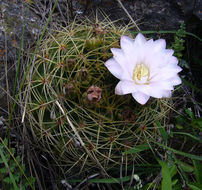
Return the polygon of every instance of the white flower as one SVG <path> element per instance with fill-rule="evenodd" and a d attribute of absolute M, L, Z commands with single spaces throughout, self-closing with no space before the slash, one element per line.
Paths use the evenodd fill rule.
<path fill-rule="evenodd" d="M 173 86 L 181 84 L 181 80 L 177 73 L 183 70 L 178 66 L 178 62 L 177 58 L 173 56 L 174 51 L 171 49 L 166 49 L 166 43 L 164 39 L 161 39 L 154 41 L 151 39 L 147 41 L 143 35 L 139 33 L 134 40 L 126 36 L 122 36 L 120 42 L 121 49 L 115 48 L 110 48 L 114 56 L 105 63 L 105 64 L 108 69 L 114 76 L 120 80 L 115 89 L 115 93 L 119 95 L 123 95 L 132 93 L 134 99 L 141 104 L 145 104 L 149 100 L 150 96 L 156 98 L 171 97 L 171 92 L 174 88 Z"/>

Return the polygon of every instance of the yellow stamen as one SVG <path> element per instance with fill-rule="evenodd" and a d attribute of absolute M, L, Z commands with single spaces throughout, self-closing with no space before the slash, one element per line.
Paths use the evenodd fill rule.
<path fill-rule="evenodd" d="M 138 78 L 138 81 L 141 81 L 142 77 L 147 77 L 147 81 L 146 79 L 147 83 L 149 79 L 149 71 L 148 67 L 147 67 L 143 64 L 137 64 L 135 68 L 134 67 L 133 75 L 133 79 L 136 84 L 138 84 L 137 80 Z"/>

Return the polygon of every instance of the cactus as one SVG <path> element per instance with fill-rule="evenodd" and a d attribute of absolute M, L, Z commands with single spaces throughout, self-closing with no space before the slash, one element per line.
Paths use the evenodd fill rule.
<path fill-rule="evenodd" d="M 128 149 L 137 145 L 145 144 L 160 137 L 159 131 L 155 123 L 156 119 L 164 125 L 171 106 L 171 100 L 165 99 L 152 99 L 147 105 L 142 106 L 135 102 L 131 95 L 119 96 L 114 94 L 114 88 L 118 81 L 107 69 L 103 63 L 112 56 L 110 48 L 119 46 L 120 37 L 124 34 L 134 37 L 129 30 L 129 25 L 119 27 L 110 22 L 101 22 L 96 24 L 86 23 L 79 24 L 73 23 L 60 31 L 56 31 L 48 36 L 41 45 L 40 52 L 36 57 L 33 68 L 27 81 L 29 99 L 28 102 L 27 111 L 33 135 L 42 150 L 47 152 L 60 164 L 68 166 L 67 172 L 71 172 L 71 170 L 82 172 L 90 168 L 100 168 L 106 171 L 115 166 L 120 165 L 123 152 Z M 126 154 L 123 159 L 128 163 L 134 159 L 134 155 Z"/>

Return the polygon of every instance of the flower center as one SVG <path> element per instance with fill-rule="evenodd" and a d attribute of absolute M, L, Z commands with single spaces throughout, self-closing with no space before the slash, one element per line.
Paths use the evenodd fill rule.
<path fill-rule="evenodd" d="M 143 64 L 137 64 L 133 71 L 133 79 L 136 84 L 148 84 L 149 80 L 149 77 L 150 73 L 148 67 L 147 67 Z"/>

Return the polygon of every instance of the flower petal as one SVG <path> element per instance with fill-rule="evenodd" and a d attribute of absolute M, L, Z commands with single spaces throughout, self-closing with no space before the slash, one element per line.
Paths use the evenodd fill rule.
<path fill-rule="evenodd" d="M 163 39 L 159 39 L 155 41 L 154 40 L 152 52 L 153 51 L 155 52 L 163 50 L 166 48 L 166 41 Z"/>
<path fill-rule="evenodd" d="M 175 65 L 177 66 L 169 66 L 162 68 L 151 69 L 150 82 L 154 82 L 168 80 L 171 78 L 175 78 L 178 77 L 177 73 L 178 73 L 182 70 L 179 66 Z"/>
<path fill-rule="evenodd" d="M 181 84 L 182 82 L 181 78 L 178 76 L 176 77 L 170 78 L 169 81 L 171 82 L 173 86 Z"/>
<path fill-rule="evenodd" d="M 105 65 L 108 69 L 115 77 L 120 79 L 123 73 L 122 70 L 121 66 L 115 61 L 116 60 L 112 58 L 108 60 L 105 64 Z"/>
<path fill-rule="evenodd" d="M 133 44 L 134 40 L 133 40 L 127 36 L 122 36 L 120 41 L 121 49 L 126 53 L 130 52 L 132 49 Z"/>
<path fill-rule="evenodd" d="M 173 82 L 169 80 L 165 80 L 165 81 L 152 82 L 151 85 L 152 86 L 154 87 L 158 87 L 158 89 L 165 90 L 174 90 L 173 86 L 174 86 Z"/>
<path fill-rule="evenodd" d="M 158 86 L 159 89 L 167 90 L 171 90 L 175 89 L 172 87 L 180 84 L 181 84 L 182 80 L 181 82 L 180 76 L 179 78 L 177 75 L 174 77 L 170 78 L 166 80 L 156 81 L 157 82 L 152 82 L 151 85 L 155 85 Z"/>
<path fill-rule="evenodd" d="M 172 66 L 176 66 L 178 63 L 178 59 L 174 56 L 168 56 L 168 54 L 165 58 L 165 63 L 167 63 L 167 65 Z"/>
<path fill-rule="evenodd" d="M 136 93 L 132 93 L 133 98 L 139 103 L 143 105 L 149 100 L 150 96 L 147 95 L 143 93 L 139 92 L 134 92 Z"/>
<path fill-rule="evenodd" d="M 144 36 L 140 33 L 136 36 L 134 43 L 134 46 L 141 46 L 147 42 Z"/>
<path fill-rule="evenodd" d="M 126 58 L 123 51 L 120 49 L 116 48 L 112 48 L 110 49 L 114 56 L 113 58 L 119 63 L 122 68 L 126 68 L 127 64 L 128 66 Z"/>
<path fill-rule="evenodd" d="M 120 81 L 115 88 L 115 94 L 119 95 L 123 95 L 136 92 L 137 91 L 136 84 L 135 86 L 134 82 L 128 81 Z"/>
<path fill-rule="evenodd" d="M 165 49 L 164 52 L 166 55 L 171 56 L 174 54 L 174 50 L 170 49 Z M 174 57 L 174 56 L 173 55 L 173 57 Z"/>
<path fill-rule="evenodd" d="M 170 98 L 171 96 L 171 91 L 170 90 L 167 90 L 163 91 L 162 97 L 166 98 Z"/>
<path fill-rule="evenodd" d="M 136 55 L 135 49 L 131 49 L 134 50 L 134 52 L 129 50 L 130 49 L 126 50 L 129 52 L 125 53 L 124 54 L 123 50 L 116 48 L 111 48 L 111 52 L 113 53 L 114 57 L 114 58 L 120 65 L 122 68 L 124 72 L 125 70 L 124 74 L 126 74 L 130 76 L 130 79 L 128 77 L 128 81 L 129 80 L 132 80 L 133 70 L 137 61 L 137 59 L 138 59 Z M 125 78 L 127 77 L 122 77 Z"/>
<path fill-rule="evenodd" d="M 148 84 L 150 85 L 137 85 L 137 87 L 138 91 L 143 93 L 149 96 L 151 96 L 155 98 L 162 98 L 162 91 L 164 90 L 160 89 L 159 88 L 157 84 L 151 85 L 153 84 Z"/>

